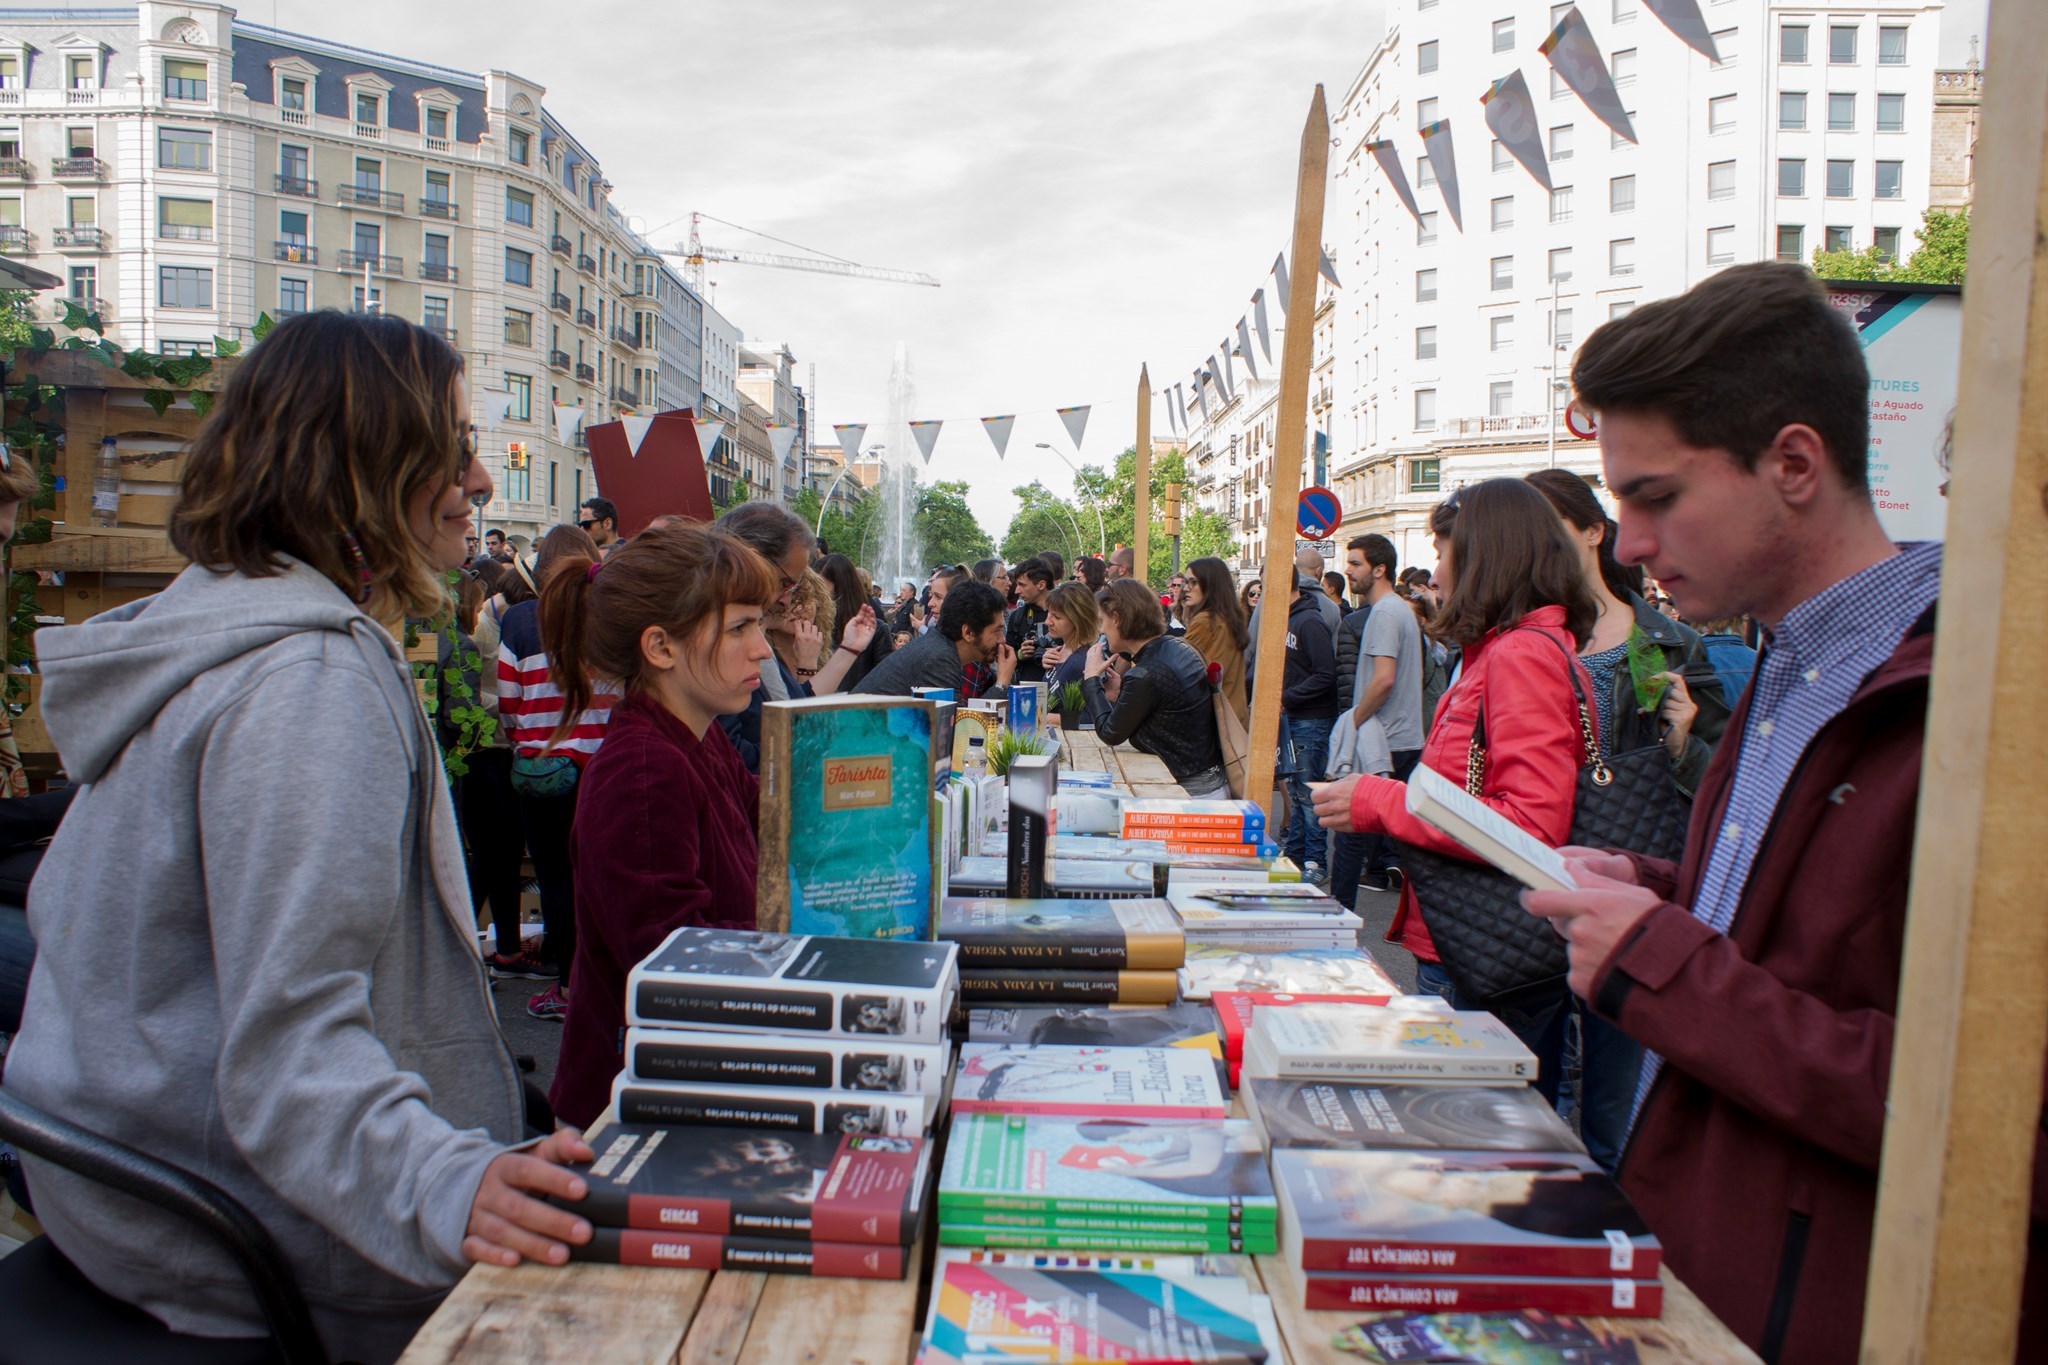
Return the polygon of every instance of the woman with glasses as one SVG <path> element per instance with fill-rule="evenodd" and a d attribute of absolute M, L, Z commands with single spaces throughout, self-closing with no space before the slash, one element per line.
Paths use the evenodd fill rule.
<path fill-rule="evenodd" d="M 242 362 L 191 447 L 168 536 L 190 563 L 163 592 L 39 637 L 45 717 L 80 793 L 42 863 L 29 906 L 41 953 L 6 1071 L 7 1090 L 43 1110 L 186 1170 L 228 1191 L 270 1231 L 334 1359 L 392 1360 L 470 1263 L 563 1262 L 589 1224 L 533 1196 L 577 1200 L 586 1182 L 558 1164 L 593 1156 L 571 1133 L 513 1152 L 527 1135 L 520 1078 L 498 1030 L 477 948 L 459 837 L 436 739 L 418 701 L 400 638 L 405 618 L 441 616 L 472 512 L 493 486 L 475 454 L 460 356 L 435 334 L 396 318 L 322 312 L 286 320 Z M 37 1212 L 53 1243 L 98 1287 L 194 1338 L 250 1338 L 269 1332 L 240 1271 L 209 1233 L 147 1203 L 34 1158 L 24 1158 Z"/>

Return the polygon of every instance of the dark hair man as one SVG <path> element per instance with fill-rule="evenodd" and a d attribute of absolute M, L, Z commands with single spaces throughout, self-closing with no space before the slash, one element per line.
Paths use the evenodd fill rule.
<path fill-rule="evenodd" d="M 485 550 L 489 557 L 507 563 L 512 556 L 507 544 L 505 532 L 500 528 L 491 528 L 485 534 Z"/>
<path fill-rule="evenodd" d="M 1045 599 L 1057 582 L 1056 574 L 1040 558 L 1028 559 L 1016 568 L 1013 579 L 1019 603 L 1009 615 L 1006 639 L 1017 656 L 1016 682 L 1038 682 L 1044 678 L 1040 632 L 1046 620 Z"/>
<path fill-rule="evenodd" d="M 807 523 L 777 503 L 754 499 L 731 508 L 714 523 L 716 528 L 737 538 L 763 557 L 777 576 L 781 588 L 773 610 L 786 609 L 808 567 L 815 536 Z M 719 725 L 733 742 L 750 771 L 757 771 L 760 716 L 763 701 L 812 696 L 813 686 L 792 674 L 777 654 L 772 668 L 767 666 L 745 712 L 717 718 Z M 615 512 L 610 503 L 594 498 L 586 507 L 602 502 L 604 510 Z"/>
<path fill-rule="evenodd" d="M 1416 614 L 1396 591 L 1398 556 L 1392 541 L 1381 534 L 1366 534 L 1346 542 L 1344 576 L 1353 594 L 1367 605 L 1347 616 L 1340 627 L 1336 647 L 1339 705 L 1350 709 L 1354 725 L 1378 721 L 1392 762 L 1392 777 L 1405 782 L 1421 756 L 1427 723 L 1422 711 L 1424 646 Z M 1399 872 L 1394 864 L 1392 846 L 1382 833 L 1340 833 L 1333 837 L 1331 896 L 1350 906 L 1360 886 L 1378 892 L 1397 891 Z"/>
<path fill-rule="evenodd" d="M 600 497 L 592 497 L 582 504 L 578 525 L 592 537 L 601 552 L 607 551 L 619 541 L 617 508 L 610 500 Z"/>
<path fill-rule="evenodd" d="M 1003 599 L 992 587 L 969 579 L 951 584 L 931 629 L 888 656 L 871 670 L 853 690 L 860 693 L 909 696 L 919 687 L 952 688 L 957 700 L 965 700 L 966 673 L 970 665 L 994 665 L 995 681 L 985 692 L 993 697 L 1005 694 L 1014 674 L 1017 657 L 1003 640 Z"/>
<path fill-rule="evenodd" d="M 1659 1236 L 1674 1271 L 1763 1358 L 1845 1365 L 1857 1358 L 1887 1095 L 1941 561 L 1939 544 L 1893 546 L 1878 521 L 1867 480 L 1869 378 L 1856 332 L 1803 267 L 1761 263 L 1724 270 L 1680 297 L 1649 304 L 1591 334 L 1573 365 L 1577 398 L 1597 415 L 1605 481 L 1618 503 L 1618 558 L 1642 565 L 1693 619 L 1752 615 L 1767 635 L 1755 680 L 1699 784 L 1683 866 L 1583 849 L 1568 854 L 1577 890 L 1526 894 L 1529 909 L 1551 918 L 1570 948 L 1572 989 L 1647 1049 L 1619 1179 Z M 2043 1337 L 2048 1305 L 2032 1294 L 2021 1319 L 2025 1337 Z M 2022 1341 L 2019 1359 L 2044 1359 L 2048 1341 Z M 2048 1174 L 2037 1144 L 2034 1187 Z"/>
<path fill-rule="evenodd" d="M 1346 597 L 1347 581 L 1345 573 L 1332 570 L 1324 573 L 1322 580 L 1324 590 L 1331 600 L 1338 605 L 1340 612 L 1346 611 L 1347 606 Z"/>

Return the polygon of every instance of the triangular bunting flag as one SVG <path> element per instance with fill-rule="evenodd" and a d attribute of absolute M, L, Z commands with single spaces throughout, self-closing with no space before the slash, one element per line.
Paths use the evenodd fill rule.
<path fill-rule="evenodd" d="M 1336 274 L 1334 265 L 1325 248 L 1319 246 L 1319 252 L 1318 273 L 1329 282 L 1332 288 L 1342 289 L 1341 283 Z"/>
<path fill-rule="evenodd" d="M 491 391 L 487 390 L 481 393 L 480 400 L 476 403 L 477 415 L 489 422 L 501 422 L 508 419 L 514 397 L 508 392 Z"/>
<path fill-rule="evenodd" d="M 1238 354 L 1244 359 L 1251 380 L 1255 382 L 1259 379 L 1257 364 L 1254 355 L 1247 320 L 1241 316 L 1236 327 L 1238 342 Z"/>
<path fill-rule="evenodd" d="M 1227 391 L 1234 395 L 1235 387 L 1235 381 L 1234 368 L 1231 363 L 1232 349 L 1229 338 L 1227 336 L 1225 341 L 1222 345 L 1220 352 Z"/>
<path fill-rule="evenodd" d="M 643 441 L 652 424 L 653 417 L 621 414 L 620 420 L 624 429 L 630 454 L 636 457 Z"/>
<path fill-rule="evenodd" d="M 865 435 L 866 424 L 835 424 L 833 428 L 849 466 L 857 462 L 861 455 L 860 447 Z"/>
<path fill-rule="evenodd" d="M 1539 48 L 1562 80 L 1577 94 L 1586 107 L 1616 134 L 1632 143 L 1638 141 L 1598 44 L 1576 6 L 1569 8 Z"/>
<path fill-rule="evenodd" d="M 1460 193 L 1449 120 L 1443 119 L 1426 125 L 1420 130 L 1426 155 L 1433 169 L 1441 198 L 1456 228 L 1462 233 Z"/>
<path fill-rule="evenodd" d="M 1532 96 L 1521 72 L 1517 69 L 1496 83 L 1481 97 L 1486 125 L 1506 148 L 1546 190 L 1553 189 Z"/>
<path fill-rule="evenodd" d="M 1256 328 L 1259 338 L 1261 350 L 1270 365 L 1272 361 L 1269 330 L 1264 296 L 1265 290 L 1257 289 L 1252 297 Z"/>
<path fill-rule="evenodd" d="M 1193 376 L 1197 398 L 1204 424 L 1208 423 L 1210 419 L 1206 395 L 1203 385 L 1203 371 L 1198 369 Z"/>
<path fill-rule="evenodd" d="M 1284 251 L 1276 259 L 1273 271 L 1276 283 L 1276 297 L 1284 316 L 1288 310 L 1291 293 L 1288 265 Z"/>
<path fill-rule="evenodd" d="M 786 462 L 798 432 L 796 425 L 792 423 L 767 423 L 766 427 L 775 459 L 778 464 Z"/>
<path fill-rule="evenodd" d="M 1644 0 L 1644 4 L 1664 25 L 1687 45 L 1717 63 L 1721 60 L 1716 45 L 1701 14 L 1697 0 Z"/>
<path fill-rule="evenodd" d="M 1073 406 L 1056 410 L 1068 432 L 1077 452 L 1081 447 L 1091 405 Z"/>
<path fill-rule="evenodd" d="M 726 423 L 721 419 L 697 420 L 695 426 L 701 453 L 708 457 L 726 430 Z"/>
<path fill-rule="evenodd" d="M 999 461 L 1003 456 L 1015 421 L 1014 414 L 982 418 L 982 423 L 996 449 Z"/>
<path fill-rule="evenodd" d="M 1218 365 L 1216 357 L 1213 353 L 1209 360 L 1209 374 L 1212 382 L 1216 385 L 1221 401 L 1228 403 L 1234 399 L 1234 394 L 1227 384 L 1223 371 Z"/>
<path fill-rule="evenodd" d="M 1165 399 L 1165 408 L 1170 432 L 1176 436 L 1183 435 L 1182 425 L 1176 410 L 1177 405 L 1174 400 L 1171 390 L 1161 391 L 1158 396 Z"/>
<path fill-rule="evenodd" d="M 1189 412 L 1182 384 L 1176 383 L 1174 387 L 1174 408 L 1180 414 L 1184 435 L 1189 428 Z"/>
<path fill-rule="evenodd" d="M 1412 216 L 1419 218 L 1420 211 L 1409 184 L 1406 173 L 1395 145 L 1389 140 L 1372 141 L 1366 145 L 1397 196 Z"/>
<path fill-rule="evenodd" d="M 912 421 L 908 424 L 925 462 L 928 466 L 943 423 L 939 420 Z"/>
<path fill-rule="evenodd" d="M 566 445 L 572 443 L 574 435 L 583 422 L 584 410 L 580 405 L 566 405 L 556 404 L 554 411 L 554 421 L 558 443 Z"/>

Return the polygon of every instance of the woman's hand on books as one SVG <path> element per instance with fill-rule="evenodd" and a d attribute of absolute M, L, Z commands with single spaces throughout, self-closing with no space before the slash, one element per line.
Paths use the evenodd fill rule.
<path fill-rule="evenodd" d="M 567 1168 L 567 1163 L 593 1161 L 594 1154 L 573 1129 L 561 1129 L 526 1152 L 510 1151 L 500 1154 L 487 1167 L 472 1205 L 462 1252 L 467 1259 L 479 1263 L 514 1267 L 523 1259 L 559 1266 L 568 1260 L 570 1244 L 586 1244 L 592 1235 L 589 1222 L 573 1213 L 531 1195 L 544 1195 L 574 1202 L 584 1198 L 589 1188 L 583 1176 Z"/>

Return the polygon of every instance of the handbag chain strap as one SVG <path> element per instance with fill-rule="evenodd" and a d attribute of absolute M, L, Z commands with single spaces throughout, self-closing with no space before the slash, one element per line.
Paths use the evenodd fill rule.
<path fill-rule="evenodd" d="M 1586 763 L 1593 784 L 1604 789 L 1612 783 L 1613 775 L 1600 752 L 1587 701 L 1576 670 L 1572 666 L 1572 656 L 1547 632 L 1537 629 L 1535 633 L 1566 654 L 1567 675 L 1574 693 Z M 1487 755 L 1482 695 L 1467 753 L 1465 787 L 1468 795 L 1481 796 Z"/>

